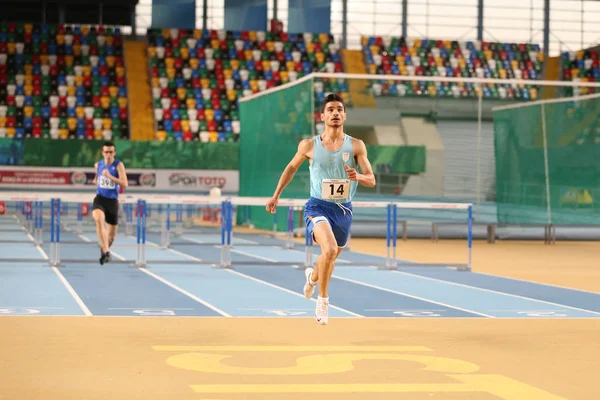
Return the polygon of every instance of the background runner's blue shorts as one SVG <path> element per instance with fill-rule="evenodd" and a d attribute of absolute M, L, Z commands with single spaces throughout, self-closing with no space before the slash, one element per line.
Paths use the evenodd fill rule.
<path fill-rule="evenodd" d="M 304 213 L 304 219 L 310 235 L 312 236 L 314 228 L 318 223 L 329 223 L 331 227 L 337 243 L 338 247 L 345 247 L 349 238 L 352 221 L 352 207 L 351 202 L 339 204 L 311 197 L 305 206 Z"/>

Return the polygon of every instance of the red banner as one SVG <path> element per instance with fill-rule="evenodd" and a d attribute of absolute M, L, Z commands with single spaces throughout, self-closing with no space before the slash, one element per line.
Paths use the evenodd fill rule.
<path fill-rule="evenodd" d="M 0 184 L 9 185 L 71 185 L 71 174 L 67 172 L 46 171 L 40 170 L 33 171 L 29 170 L 19 171 L 10 171 L 0 170 Z"/>

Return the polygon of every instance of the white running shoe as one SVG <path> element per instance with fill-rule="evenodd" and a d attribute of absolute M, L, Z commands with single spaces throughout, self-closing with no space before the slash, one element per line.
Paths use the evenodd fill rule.
<path fill-rule="evenodd" d="M 312 282 L 312 274 L 314 270 L 313 268 L 309 268 L 305 269 L 306 282 L 304 286 L 304 294 L 307 299 L 309 299 L 313 296 L 316 285 L 317 284 Z"/>
<path fill-rule="evenodd" d="M 328 305 L 329 305 L 328 301 L 318 299 L 317 301 L 315 313 L 315 318 L 318 323 L 322 325 L 326 325 L 328 322 Z"/>

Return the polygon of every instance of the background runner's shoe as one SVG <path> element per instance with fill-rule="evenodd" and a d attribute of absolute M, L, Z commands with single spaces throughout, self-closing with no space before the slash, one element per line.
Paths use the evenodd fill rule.
<path fill-rule="evenodd" d="M 107 253 L 102 253 L 99 261 L 101 265 L 102 265 L 111 261 L 111 257 L 109 252 L 105 252 Z"/>

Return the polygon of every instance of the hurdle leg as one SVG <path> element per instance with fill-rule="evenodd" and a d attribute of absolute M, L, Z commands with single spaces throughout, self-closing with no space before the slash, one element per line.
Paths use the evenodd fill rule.
<path fill-rule="evenodd" d="M 391 265 L 390 249 L 391 229 L 391 203 L 387 205 L 386 224 L 386 258 L 385 269 L 389 269 Z"/>
<path fill-rule="evenodd" d="M 176 220 L 175 235 L 180 237 L 183 233 L 183 205 L 181 204 L 177 204 L 176 211 Z"/>
<path fill-rule="evenodd" d="M 394 203 L 393 208 L 393 227 L 392 225 L 393 230 L 392 234 L 393 248 L 393 267 L 396 268 L 398 264 L 397 259 L 396 253 L 397 243 L 397 204 Z"/>
<path fill-rule="evenodd" d="M 170 246 L 170 232 L 171 222 L 171 218 L 170 214 L 171 206 L 170 204 L 167 205 L 166 220 L 166 229 L 165 240 L 166 238 L 165 248 L 169 248 Z"/>
<path fill-rule="evenodd" d="M 227 217 L 228 223 L 229 232 L 228 241 L 227 262 L 227 267 L 231 267 L 232 263 L 231 254 L 232 241 L 233 235 L 233 204 L 229 201 L 227 202 L 228 208 L 228 219 Z"/>
<path fill-rule="evenodd" d="M 468 228 L 467 232 L 468 248 L 468 263 L 466 268 L 467 272 L 472 270 L 472 205 L 469 205 L 468 210 Z"/>
<path fill-rule="evenodd" d="M 313 262 L 312 263 L 313 251 L 313 243 L 312 236 L 309 231 L 307 225 L 305 228 L 305 269 L 311 267 Z"/>
<path fill-rule="evenodd" d="M 36 236 L 37 245 L 42 245 L 43 243 L 43 202 L 39 200 L 38 205 L 38 215 L 37 238 Z"/>
<path fill-rule="evenodd" d="M 147 210 L 148 210 L 146 201 L 144 199 L 143 202 L 142 223 L 142 267 L 145 267 L 147 263 L 146 258 L 146 234 L 147 226 L 146 228 Z"/>
<path fill-rule="evenodd" d="M 54 261 L 54 257 L 55 233 L 54 229 L 55 221 L 54 222 L 55 216 L 55 199 L 51 199 L 50 202 L 50 238 L 49 265 L 52 266 Z"/>
<path fill-rule="evenodd" d="M 60 243 L 61 221 L 61 198 L 57 199 L 58 203 L 57 209 L 56 228 L 56 250 L 55 254 L 56 258 L 55 266 L 60 266 Z"/>
<path fill-rule="evenodd" d="M 221 221 L 221 258 L 219 267 L 224 268 L 226 268 L 226 255 L 227 247 L 225 241 L 226 243 L 226 231 L 227 227 L 226 222 L 226 218 L 222 218 Z M 224 200 L 221 204 L 222 209 L 225 210 L 226 204 Z"/>
<path fill-rule="evenodd" d="M 293 240 L 293 228 L 294 224 L 293 219 L 293 213 L 294 211 L 293 206 L 289 206 L 288 209 L 288 227 L 286 248 L 290 249 L 294 247 Z"/>

